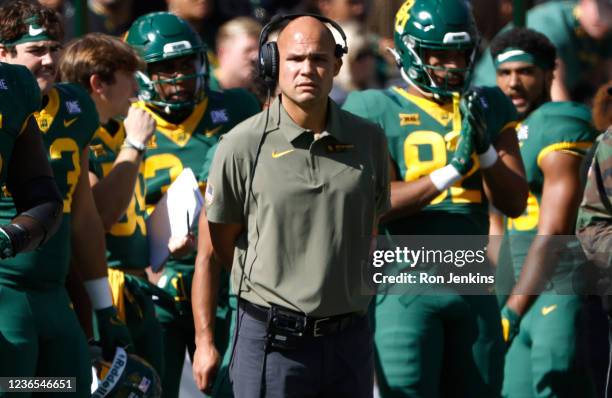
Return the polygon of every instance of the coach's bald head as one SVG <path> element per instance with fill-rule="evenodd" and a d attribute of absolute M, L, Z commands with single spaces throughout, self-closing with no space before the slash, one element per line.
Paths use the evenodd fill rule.
<path fill-rule="evenodd" d="M 319 19 L 304 15 L 293 20 L 280 32 L 277 42 L 279 53 L 279 87 L 283 95 L 283 102 L 290 101 L 303 108 L 308 108 L 313 104 L 326 101 L 333 84 L 333 79 L 339 71 L 342 64 L 342 60 L 335 56 L 335 50 L 336 42 L 330 30 Z"/>

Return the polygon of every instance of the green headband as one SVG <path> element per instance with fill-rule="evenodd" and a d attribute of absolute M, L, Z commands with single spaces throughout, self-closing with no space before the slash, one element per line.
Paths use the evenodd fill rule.
<path fill-rule="evenodd" d="M 534 65 L 541 68 L 541 69 L 548 70 L 554 69 L 554 61 L 552 64 L 544 59 L 540 59 L 536 56 L 521 49 L 510 47 L 505 49 L 501 52 L 494 58 L 494 63 L 497 70 L 502 64 L 509 62 L 523 62 Z"/>
<path fill-rule="evenodd" d="M 40 25 L 40 22 L 37 16 L 33 16 L 28 18 L 23 23 L 28 27 L 27 31 L 23 35 L 12 40 L 6 40 L 2 39 L 0 42 L 5 45 L 12 46 L 19 44 L 28 42 L 32 42 L 52 40 L 57 40 L 49 36 L 44 26 Z"/>

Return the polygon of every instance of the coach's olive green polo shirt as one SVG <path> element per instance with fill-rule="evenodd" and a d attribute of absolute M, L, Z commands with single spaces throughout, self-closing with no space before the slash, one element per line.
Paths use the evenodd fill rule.
<path fill-rule="evenodd" d="M 208 220 L 215 223 L 237 223 L 245 225 L 245 232 L 237 242 L 232 271 L 232 287 L 237 293 L 244 268 L 241 297 L 253 303 L 266 306 L 272 303 L 317 317 L 366 310 L 370 297 L 363 294 L 361 275 L 367 259 L 371 234 L 379 216 L 389 208 L 389 191 L 388 154 L 384 133 L 376 125 L 343 110 L 330 100 L 325 131 L 315 141 L 313 133 L 295 125 L 278 99 L 271 105 L 268 116 L 265 110 L 238 125 L 221 139 L 212 164 L 205 197 Z M 251 192 L 248 196 L 252 167 L 264 129 L 266 133 L 256 165 Z"/>

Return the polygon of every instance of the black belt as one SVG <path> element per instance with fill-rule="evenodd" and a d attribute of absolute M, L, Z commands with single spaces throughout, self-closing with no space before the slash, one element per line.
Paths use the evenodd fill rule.
<path fill-rule="evenodd" d="M 295 317 L 296 322 L 301 323 L 301 335 L 306 336 L 319 337 L 341 332 L 349 327 L 356 321 L 362 318 L 364 315 L 355 312 L 319 318 L 309 317 L 304 314 L 281 307 L 276 307 L 282 309 L 283 314 L 290 314 Z M 247 314 L 257 320 L 264 323 L 269 323 L 271 315 L 271 308 L 265 307 L 251 303 L 242 299 L 238 306 Z"/>

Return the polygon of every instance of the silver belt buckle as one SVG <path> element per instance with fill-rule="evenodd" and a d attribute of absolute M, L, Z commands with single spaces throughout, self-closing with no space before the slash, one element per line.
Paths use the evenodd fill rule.
<path fill-rule="evenodd" d="M 327 320 L 331 318 L 327 317 L 326 318 L 322 318 L 315 321 L 313 327 L 313 333 L 314 337 L 320 337 L 324 335 L 322 334 L 320 334 L 319 331 L 319 323 Z"/>

